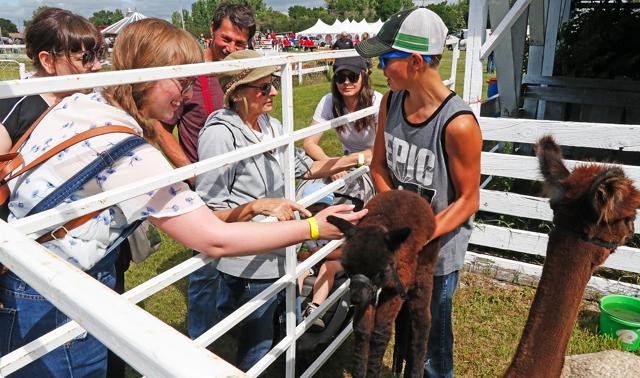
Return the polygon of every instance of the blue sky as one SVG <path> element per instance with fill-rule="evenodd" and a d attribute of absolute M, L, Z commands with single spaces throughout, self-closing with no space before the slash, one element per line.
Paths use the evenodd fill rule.
<path fill-rule="evenodd" d="M 152 16 L 162 18 L 169 20 L 173 11 L 180 9 L 181 6 L 190 10 L 193 0 L 187 0 L 66 0 L 61 1 L 41 0 L 0 0 L 0 18 L 5 18 L 10 20 L 16 24 L 21 31 L 23 27 L 23 20 L 31 18 L 34 9 L 42 5 L 54 6 L 70 10 L 86 17 L 90 16 L 96 11 L 104 9 L 114 10 L 115 9 L 120 9 L 124 11 L 128 8 L 134 8 L 147 16 Z M 265 3 L 276 10 L 286 12 L 289 7 L 293 4 L 291 0 L 265 0 Z M 296 0 L 295 4 L 309 7 L 324 6 L 325 4 L 324 0 Z M 434 0 L 427 0 L 423 1 L 417 0 L 416 4 L 435 2 Z"/>

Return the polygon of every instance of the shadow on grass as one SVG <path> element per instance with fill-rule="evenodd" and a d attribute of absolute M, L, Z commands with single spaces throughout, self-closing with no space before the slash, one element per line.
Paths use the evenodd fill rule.
<path fill-rule="evenodd" d="M 592 309 L 584 309 L 579 312 L 576 321 L 577 326 L 583 330 L 597 335 L 599 332 L 599 320 L 600 312 Z"/>

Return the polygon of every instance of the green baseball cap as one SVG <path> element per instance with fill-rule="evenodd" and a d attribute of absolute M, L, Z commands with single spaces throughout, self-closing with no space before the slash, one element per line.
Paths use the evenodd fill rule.
<path fill-rule="evenodd" d="M 419 7 L 398 12 L 391 16 L 383 25 L 379 32 L 375 37 L 364 40 L 355 46 L 356 51 L 365 58 L 375 57 L 393 51 L 401 51 L 423 55 L 439 55 L 443 53 L 446 37 L 448 30 L 441 18 L 434 12 L 426 8 Z"/>

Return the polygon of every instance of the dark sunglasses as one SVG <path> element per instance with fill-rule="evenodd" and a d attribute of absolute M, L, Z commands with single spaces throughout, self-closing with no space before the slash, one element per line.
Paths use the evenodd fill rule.
<path fill-rule="evenodd" d="M 243 85 L 246 87 L 252 88 L 259 89 L 259 93 L 266 97 L 267 96 L 271 93 L 271 89 L 272 85 L 276 90 L 280 90 L 280 78 L 278 77 L 272 77 L 272 81 L 269 83 L 264 83 L 260 85 Z"/>
<path fill-rule="evenodd" d="M 195 82 L 196 78 L 190 77 L 192 78 L 181 78 L 175 80 L 180 84 L 181 90 L 180 94 L 183 96 L 189 91 Z"/>
<path fill-rule="evenodd" d="M 106 51 L 104 47 L 100 47 L 94 49 L 82 51 L 76 53 L 81 53 L 81 61 L 83 66 L 88 66 L 94 63 L 95 60 L 101 61 L 104 60 L 105 55 Z M 54 52 L 55 55 L 67 55 L 66 53 L 62 52 Z M 69 53 L 68 55 L 70 56 L 75 53 Z"/>
<path fill-rule="evenodd" d="M 334 80 L 335 78 L 336 83 L 341 84 L 345 83 L 347 79 L 348 79 L 350 83 L 356 83 L 359 81 L 360 77 L 360 73 L 355 73 L 350 71 L 345 70 L 341 71 L 340 71 L 334 75 Z"/>

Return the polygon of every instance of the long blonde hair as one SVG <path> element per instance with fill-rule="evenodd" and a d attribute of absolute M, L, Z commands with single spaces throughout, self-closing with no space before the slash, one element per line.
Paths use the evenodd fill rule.
<path fill-rule="evenodd" d="M 129 25 L 121 32 L 116 41 L 113 52 L 112 60 L 114 70 L 122 70 L 198 63 L 203 61 L 203 53 L 196 40 L 187 32 L 176 27 L 167 21 L 155 18 L 146 18 Z M 144 132 L 145 138 L 152 141 L 156 138 L 153 126 L 154 120 L 146 118 L 141 111 L 145 97 L 145 92 L 153 86 L 156 82 L 142 82 L 144 83 L 124 84 L 106 88 L 103 93 L 109 101 L 118 105 L 132 116 L 140 125 Z"/>

